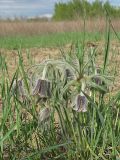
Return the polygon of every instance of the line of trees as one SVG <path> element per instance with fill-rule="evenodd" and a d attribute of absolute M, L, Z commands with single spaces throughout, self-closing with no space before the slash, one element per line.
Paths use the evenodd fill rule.
<path fill-rule="evenodd" d="M 53 19 L 56 20 L 69 20 L 78 19 L 79 17 L 83 17 L 85 14 L 87 18 L 92 17 L 104 17 L 105 15 L 105 7 L 108 11 L 110 16 L 114 18 L 120 18 L 120 5 L 119 7 L 117 6 L 113 6 L 108 2 L 110 1 L 106 1 L 104 4 L 103 2 L 99 0 L 95 0 L 95 1 L 91 3 L 86 0 L 72 0 L 66 3 L 64 3 L 60 2 L 55 4 Z"/>

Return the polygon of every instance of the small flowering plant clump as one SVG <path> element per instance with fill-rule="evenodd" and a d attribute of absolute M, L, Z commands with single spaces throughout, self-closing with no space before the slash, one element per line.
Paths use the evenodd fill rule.
<path fill-rule="evenodd" d="M 78 112 L 86 112 L 87 110 L 88 101 L 86 96 L 84 95 L 84 91 L 88 96 L 91 96 L 92 91 L 97 88 L 98 92 L 102 90 L 106 91 L 106 88 L 104 88 L 103 82 L 107 83 L 104 80 L 104 76 L 100 73 L 103 72 L 99 69 L 101 68 L 96 67 L 95 60 L 94 48 L 90 50 L 90 55 L 88 55 L 88 60 L 85 55 L 84 50 L 81 54 L 80 48 L 78 47 L 77 46 L 73 52 L 75 54 L 67 53 L 69 54 L 64 54 L 63 58 L 57 60 L 51 59 L 49 59 L 45 61 L 40 64 L 32 66 L 29 70 L 28 75 L 29 77 L 29 71 L 31 74 L 31 69 L 33 73 L 32 78 L 34 79 L 32 80 L 35 85 L 34 86 L 32 90 L 32 95 L 34 96 L 38 95 L 41 98 L 47 98 L 52 99 L 54 95 L 55 91 L 56 88 L 53 87 L 58 86 L 59 86 L 59 97 L 61 99 L 61 103 L 63 101 L 68 101 L 71 103 L 67 103 L 72 106 L 73 110 L 77 111 Z M 86 93 L 86 87 L 89 91 L 89 94 L 88 92 Z M 66 96 L 67 94 L 67 99 L 65 98 Z M 73 101 L 73 97 L 75 97 L 74 99 Z M 89 71 L 90 68 L 90 73 Z M 72 96 L 75 95 L 77 96 Z"/>
<path fill-rule="evenodd" d="M 76 47 L 73 52 L 74 54 L 69 53 L 64 55 L 61 59 L 53 60 L 55 59 L 49 59 L 38 64 L 34 65 L 28 69 L 27 74 L 27 76 L 29 80 L 28 84 L 30 87 L 30 95 L 32 96 L 31 101 L 35 99 L 34 98 L 38 98 L 37 101 L 35 100 L 35 103 L 40 105 L 40 109 L 39 114 L 37 112 L 37 116 L 39 123 L 40 124 L 44 124 L 47 120 L 48 122 L 51 112 L 55 109 L 52 109 L 57 107 L 55 106 L 59 106 L 62 110 L 62 113 L 65 108 L 70 112 L 75 111 L 79 113 L 85 113 L 89 111 L 89 107 L 88 107 L 92 100 L 93 102 L 97 101 L 97 100 L 96 96 L 103 95 L 108 92 L 106 88 L 107 84 L 106 79 L 107 75 L 101 73 L 103 72 L 97 67 L 96 68 L 95 57 L 93 50 L 90 50 L 90 55 L 85 55 L 85 51 L 80 51 L 80 47 Z M 25 97 L 26 95 L 24 84 L 22 80 L 19 80 L 17 83 L 18 92 L 21 97 Z M 99 95 L 97 94 L 95 95 L 96 90 Z M 60 109 L 57 109 L 57 113 L 58 111 Z M 88 56 L 89 58 L 86 57 Z M 74 115 L 73 118 L 74 120 Z"/>

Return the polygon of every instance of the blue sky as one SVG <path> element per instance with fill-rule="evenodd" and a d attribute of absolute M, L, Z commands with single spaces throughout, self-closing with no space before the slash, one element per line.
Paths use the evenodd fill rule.
<path fill-rule="evenodd" d="M 47 15 L 49 16 L 53 14 L 54 6 L 55 3 L 58 2 L 66 2 L 70 0 L 0 0 L 0 17 L 4 18 L 8 17 L 12 18 L 13 17 L 32 17 L 36 16 Z M 115 5 L 120 6 L 120 0 L 108 0 L 112 3 L 111 4 Z M 94 0 L 88 0 L 92 2 Z M 102 0 L 104 1 L 106 0 Z"/>

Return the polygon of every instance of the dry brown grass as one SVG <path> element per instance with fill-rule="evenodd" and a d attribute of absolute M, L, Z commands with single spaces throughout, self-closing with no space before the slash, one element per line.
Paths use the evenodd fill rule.
<path fill-rule="evenodd" d="M 53 33 L 58 32 L 79 31 L 83 31 L 84 26 L 83 21 L 84 20 L 81 20 L 77 21 L 70 21 L 54 22 L 50 21 L 46 22 L 30 21 L 31 22 L 25 21 L 0 21 L 0 36 L 15 35 L 31 35 L 40 34 Z M 101 18 L 97 18 L 99 19 L 90 19 L 86 20 L 86 31 L 92 32 L 95 31 L 103 32 L 105 29 L 106 22 L 105 19 Z M 111 21 L 116 31 L 120 31 L 120 19 L 116 19 Z"/>

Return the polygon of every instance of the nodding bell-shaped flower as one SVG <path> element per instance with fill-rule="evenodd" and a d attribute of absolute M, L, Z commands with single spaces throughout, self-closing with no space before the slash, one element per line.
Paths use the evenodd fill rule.
<path fill-rule="evenodd" d="M 13 84 L 13 88 L 16 94 L 17 94 L 18 91 L 18 95 L 22 97 L 25 97 L 25 92 L 23 82 L 22 80 L 19 80 Z"/>
<path fill-rule="evenodd" d="M 92 79 L 92 81 L 98 85 L 102 85 L 102 81 L 100 77 L 98 76 L 94 76 Z"/>
<path fill-rule="evenodd" d="M 101 69 L 102 68 L 96 68 L 96 74 L 100 74 L 102 72 Z"/>
<path fill-rule="evenodd" d="M 95 75 L 96 76 L 92 77 L 92 81 L 98 85 L 102 85 L 102 81 L 100 77 L 99 76 L 100 72 L 101 74 L 101 69 L 100 68 L 96 68 L 95 71 Z"/>
<path fill-rule="evenodd" d="M 65 68 L 65 78 L 69 80 L 73 80 L 74 78 L 74 76 L 71 71 L 67 68 L 66 70 Z"/>
<path fill-rule="evenodd" d="M 52 96 L 51 95 L 50 82 L 46 80 L 40 79 L 38 79 L 37 83 L 33 91 L 33 95 L 37 95 L 37 93 L 40 97 L 44 98 Z"/>
<path fill-rule="evenodd" d="M 72 109 L 78 112 L 86 112 L 87 110 L 87 99 L 85 95 L 84 95 L 82 91 L 86 90 L 85 89 L 85 85 L 86 86 L 84 81 L 83 80 L 81 88 L 82 92 L 81 90 L 80 94 L 77 95 L 75 101 L 75 107 Z"/>
<path fill-rule="evenodd" d="M 46 80 L 45 77 L 47 70 L 46 66 L 43 71 L 43 75 L 41 79 L 38 79 L 37 83 L 34 89 L 33 90 L 33 95 L 37 95 L 37 94 L 42 98 L 46 98 L 51 96 L 51 92 L 50 81 Z"/>
<path fill-rule="evenodd" d="M 43 109 L 39 112 L 39 116 L 38 120 L 39 124 L 44 123 L 49 120 L 50 116 L 50 108 L 47 107 Z"/>
<path fill-rule="evenodd" d="M 78 112 L 86 112 L 87 110 L 87 100 L 85 96 L 80 94 L 78 94 L 75 101 L 75 107 L 72 109 Z"/>

